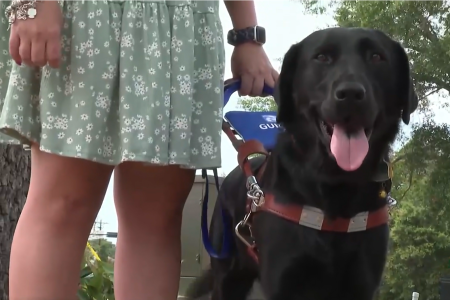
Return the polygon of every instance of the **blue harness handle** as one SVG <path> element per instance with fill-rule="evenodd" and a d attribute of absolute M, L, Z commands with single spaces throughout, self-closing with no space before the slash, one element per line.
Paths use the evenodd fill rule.
<path fill-rule="evenodd" d="M 205 180 L 206 186 L 202 206 L 201 225 L 202 239 L 205 249 L 210 256 L 217 259 L 225 259 L 231 256 L 232 236 L 230 219 L 223 208 L 221 208 L 221 212 L 223 225 L 223 234 L 222 245 L 220 253 L 216 252 L 209 238 L 208 221 L 208 214 L 209 186 L 209 181 L 206 169 L 202 169 L 202 176 Z M 224 87 L 224 108 L 229 101 L 231 95 L 240 89 L 241 83 L 239 80 L 227 82 Z M 213 169 L 216 188 L 218 193 L 220 188 L 218 175 L 217 172 L 217 168 Z M 265 85 L 262 92 L 269 95 L 273 95 L 274 89 L 266 85 Z M 220 202 L 215 205 L 221 205 Z"/>
<path fill-rule="evenodd" d="M 241 85 L 241 81 L 239 80 L 235 80 L 227 83 L 224 87 L 224 107 L 226 106 L 229 101 L 232 94 L 233 94 L 240 89 Z M 263 89 L 263 93 L 269 95 L 273 95 L 274 93 L 274 88 L 264 85 Z"/>

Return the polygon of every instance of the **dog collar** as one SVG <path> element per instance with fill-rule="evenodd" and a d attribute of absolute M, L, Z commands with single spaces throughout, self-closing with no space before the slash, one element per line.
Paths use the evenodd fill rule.
<path fill-rule="evenodd" d="M 379 191 L 380 200 L 386 200 L 386 205 L 375 211 L 367 212 L 362 212 L 349 219 L 341 218 L 337 218 L 333 220 L 328 219 L 323 211 L 314 207 L 291 204 L 280 204 L 275 201 L 275 197 L 269 193 L 264 193 L 259 186 L 255 177 L 260 177 L 264 172 L 269 154 L 261 143 L 255 140 L 245 141 L 239 148 L 238 153 L 238 159 L 239 165 L 247 177 L 247 181 L 246 186 L 248 190 L 247 197 L 247 215 L 244 219 L 245 223 L 249 222 L 253 214 L 262 211 L 270 212 L 288 220 L 304 226 L 324 231 L 343 232 L 353 232 L 362 231 L 382 225 L 389 222 L 389 211 L 387 203 L 389 202 L 391 197 L 384 189 Z M 254 154 L 264 155 L 266 160 L 256 176 L 254 176 L 248 158 Z M 389 166 L 385 161 L 387 179 L 389 181 L 391 173 Z M 237 227 L 236 232 L 238 233 Z"/>
<path fill-rule="evenodd" d="M 258 205 L 252 200 L 249 204 L 248 211 L 250 211 L 254 214 L 263 211 L 269 212 L 285 219 L 303 226 L 322 231 L 337 232 L 346 233 L 363 231 L 383 225 L 388 223 L 389 219 L 389 213 L 387 205 L 384 206 L 377 210 L 369 212 L 368 211 L 359 213 L 352 218 L 338 218 L 331 220 L 326 217 L 324 212 L 317 208 L 309 206 L 304 206 L 289 204 L 280 204 L 275 201 L 275 198 L 272 194 L 268 193 L 260 198 Z"/>

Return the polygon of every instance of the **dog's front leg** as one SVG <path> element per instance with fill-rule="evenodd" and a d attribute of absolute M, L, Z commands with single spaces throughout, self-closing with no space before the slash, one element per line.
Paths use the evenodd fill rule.
<path fill-rule="evenodd" d="M 253 286 L 254 282 L 257 277 L 256 273 L 243 269 L 230 269 L 226 274 L 222 274 L 221 278 L 216 278 L 214 289 L 212 295 L 211 300 L 246 300 L 247 296 L 250 292 Z"/>
<path fill-rule="evenodd" d="M 267 300 L 292 300 L 296 299 L 290 286 L 290 281 L 286 276 L 286 272 L 289 268 L 289 265 L 287 265 L 288 260 L 284 260 L 283 257 L 260 257 L 260 279 L 261 285 L 264 295 Z"/>

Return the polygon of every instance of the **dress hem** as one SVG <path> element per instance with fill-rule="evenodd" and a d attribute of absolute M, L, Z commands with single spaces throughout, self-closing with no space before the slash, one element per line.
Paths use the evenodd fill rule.
<path fill-rule="evenodd" d="M 86 152 L 76 151 L 59 151 L 53 148 L 42 147 L 38 140 L 26 137 L 23 133 L 19 131 L 6 126 L 0 127 L 0 132 L 12 139 L 10 140 L 0 140 L 0 144 L 10 144 L 28 146 L 28 149 L 32 143 L 38 144 L 41 151 L 43 152 L 66 157 L 82 159 L 106 165 L 116 166 L 124 162 L 133 162 L 145 164 L 151 166 L 168 166 L 177 165 L 184 169 L 192 169 L 196 170 L 221 168 L 221 164 L 217 165 L 214 164 L 210 166 L 198 167 L 190 165 L 185 162 L 167 163 L 153 163 L 150 161 L 156 158 L 163 161 L 170 161 L 168 157 L 163 158 L 159 157 L 153 157 L 149 159 L 147 156 L 141 154 L 137 155 L 135 154 L 133 159 L 123 159 L 118 163 L 114 163 L 107 159 L 95 159 L 89 158 L 89 156 Z M 189 157 L 180 157 L 181 160 L 187 161 Z M 10 134 L 14 131 L 14 135 Z"/>

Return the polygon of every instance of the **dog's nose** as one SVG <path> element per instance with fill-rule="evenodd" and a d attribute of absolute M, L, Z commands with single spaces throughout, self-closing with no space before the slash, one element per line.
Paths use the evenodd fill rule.
<path fill-rule="evenodd" d="M 335 91 L 335 99 L 338 101 L 359 101 L 364 100 L 366 95 L 366 91 L 363 85 L 359 83 L 353 82 L 345 82 L 339 84 Z"/>

